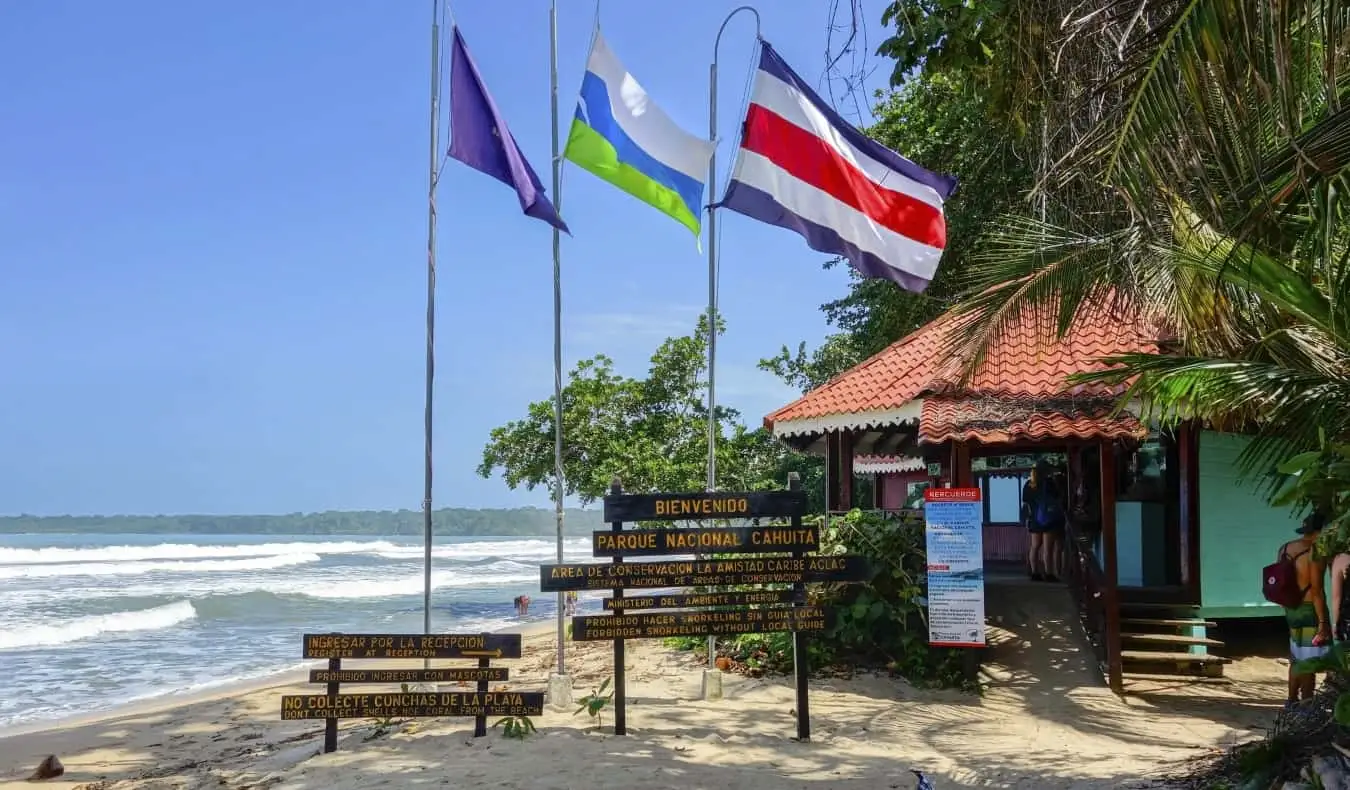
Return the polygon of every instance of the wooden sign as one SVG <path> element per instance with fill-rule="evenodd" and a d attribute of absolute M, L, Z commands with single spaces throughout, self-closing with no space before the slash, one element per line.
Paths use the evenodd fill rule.
<path fill-rule="evenodd" d="M 664 588 L 669 587 L 753 585 L 763 584 L 860 581 L 871 577 L 871 568 L 864 557 L 837 555 L 820 557 L 741 559 L 601 564 L 595 563 L 541 565 L 541 589 L 546 592 L 571 590 Z"/>
<path fill-rule="evenodd" d="M 787 518 L 804 516 L 807 506 L 807 498 L 804 491 L 774 491 L 770 492 L 712 492 L 647 494 L 612 494 L 604 498 L 604 520 L 608 522 L 635 521 L 668 521 L 714 519 Z"/>
<path fill-rule="evenodd" d="M 395 659 L 520 658 L 522 653 L 521 634 L 304 634 L 303 639 L 303 658 L 352 659 Z"/>
<path fill-rule="evenodd" d="M 330 670 L 316 669 L 310 671 L 309 683 L 359 683 L 363 684 L 400 683 L 474 682 L 479 681 L 497 682 L 509 680 L 509 670 L 504 667 L 465 667 L 459 668 L 389 670 Z"/>
<path fill-rule="evenodd" d="M 593 531 L 593 557 L 653 556 L 663 555 L 814 552 L 819 549 L 819 533 L 816 527 L 741 527 L 686 529 L 640 529 L 621 532 L 605 531 Z"/>
<path fill-rule="evenodd" d="M 618 615 L 580 616 L 573 618 L 573 640 L 592 641 L 640 638 L 655 638 L 791 631 L 824 631 L 828 626 L 826 609 L 816 606 L 801 607 L 700 611 L 654 612 Z"/>
<path fill-rule="evenodd" d="M 655 609 L 670 609 L 694 607 L 742 606 L 753 605 L 805 603 L 805 591 L 787 590 L 764 590 L 766 591 L 714 593 L 682 593 L 663 595 L 604 599 L 602 603 L 605 610 L 621 609 L 627 611 Z"/>
<path fill-rule="evenodd" d="M 282 719 L 415 718 L 469 716 L 531 716 L 543 714 L 544 692 L 449 692 L 444 693 L 339 694 L 333 695 L 286 695 L 282 697 L 281 712 Z"/>

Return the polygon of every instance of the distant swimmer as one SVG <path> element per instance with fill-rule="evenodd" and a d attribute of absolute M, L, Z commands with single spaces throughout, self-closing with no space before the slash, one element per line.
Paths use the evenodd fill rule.
<path fill-rule="evenodd" d="M 520 595 L 515 597 L 514 602 L 515 611 L 518 617 L 524 617 L 528 615 L 528 608 L 530 603 L 530 599 L 528 595 Z"/>

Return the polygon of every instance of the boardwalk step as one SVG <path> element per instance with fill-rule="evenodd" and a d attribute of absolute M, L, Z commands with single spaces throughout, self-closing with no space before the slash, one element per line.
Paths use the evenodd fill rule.
<path fill-rule="evenodd" d="M 1173 645 L 1177 646 L 1200 645 L 1208 647 L 1221 647 L 1225 643 L 1211 638 L 1171 634 L 1135 633 L 1125 632 L 1121 634 L 1121 639 L 1138 643 L 1142 642 L 1163 645 Z"/>
<path fill-rule="evenodd" d="M 1233 681 L 1229 678 L 1219 677 L 1210 677 L 1195 675 L 1163 674 L 1140 673 L 1124 672 L 1123 679 L 1127 685 L 1131 682 L 1172 683 L 1183 682 L 1188 684 L 1195 683 L 1218 685 L 1231 685 Z"/>
<path fill-rule="evenodd" d="M 1138 625 L 1168 627 L 1201 627 L 1212 628 L 1217 627 L 1217 622 L 1194 618 L 1158 618 L 1136 617 L 1125 617 L 1121 619 L 1121 623 L 1127 625 Z"/>
<path fill-rule="evenodd" d="M 1227 664 L 1233 661 L 1229 658 L 1208 654 L 1200 654 L 1144 651 L 1130 650 L 1121 650 L 1121 657 L 1123 661 L 1130 661 L 1138 663 L 1188 663 L 1211 664 Z"/>

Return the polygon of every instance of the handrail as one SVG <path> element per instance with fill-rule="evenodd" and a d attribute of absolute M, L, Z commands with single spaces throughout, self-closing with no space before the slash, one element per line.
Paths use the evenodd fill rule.
<path fill-rule="evenodd" d="M 1081 623 L 1097 658 L 1104 677 L 1109 667 L 1120 658 L 1110 654 L 1114 645 L 1118 649 L 1118 642 L 1108 638 L 1109 618 L 1106 609 L 1108 602 L 1106 575 L 1088 537 L 1079 531 L 1071 518 L 1066 523 L 1066 581 L 1077 606 Z"/>

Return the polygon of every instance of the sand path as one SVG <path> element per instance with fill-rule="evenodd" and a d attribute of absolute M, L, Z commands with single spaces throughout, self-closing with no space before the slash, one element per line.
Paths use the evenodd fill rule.
<path fill-rule="evenodd" d="M 592 730 L 586 717 L 551 711 L 536 720 L 540 732 L 525 742 L 471 737 L 471 721 L 416 721 L 372 741 L 369 722 L 346 722 L 339 752 L 316 756 L 321 724 L 278 721 L 278 697 L 298 687 L 273 687 L 0 739 L 0 787 L 34 787 L 16 781 L 50 751 L 59 755 L 70 771 L 45 786 L 91 790 L 158 790 L 162 788 L 317 788 L 424 787 L 630 790 L 816 788 L 913 788 L 912 766 L 928 772 L 939 790 L 970 788 L 1117 788 L 1137 785 L 1173 763 L 1242 738 L 1271 721 L 1282 693 L 1279 665 L 1263 658 L 1238 662 L 1229 674 L 1239 681 L 1228 687 L 1136 684 L 1124 702 L 1101 686 L 1071 623 L 1067 593 L 1062 588 L 1023 585 L 1004 595 L 991 595 L 991 646 L 986 666 L 988 689 L 983 697 L 915 689 L 898 680 L 876 676 L 811 682 L 812 743 L 794 743 L 794 694 L 785 681 L 728 676 L 724 702 L 698 701 L 700 668 L 695 656 L 664 651 L 656 642 L 629 642 L 629 736 L 617 737 Z M 579 696 L 612 674 L 608 642 L 568 646 Z M 541 690 L 554 657 L 547 635 L 528 639 L 525 656 L 514 664 L 512 689 Z"/>

